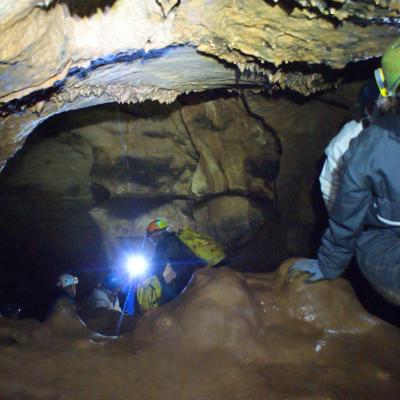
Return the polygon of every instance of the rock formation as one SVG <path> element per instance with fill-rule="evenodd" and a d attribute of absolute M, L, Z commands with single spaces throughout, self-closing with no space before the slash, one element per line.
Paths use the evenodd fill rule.
<path fill-rule="evenodd" d="M 20 265 L 23 270 L 44 271 L 50 287 L 58 271 L 73 269 L 80 271 L 81 289 L 93 287 L 106 263 L 105 252 L 112 265 L 122 248 L 140 248 L 145 227 L 151 218 L 162 216 L 168 219 L 174 228 L 190 226 L 208 234 L 235 251 L 235 260 L 246 260 L 246 269 L 269 271 L 289 255 L 304 254 L 313 242 L 312 234 L 316 222 L 315 205 L 311 199 L 310 190 L 318 173 L 316 165 L 330 139 L 351 116 L 350 111 L 359 91 L 359 82 L 312 100 L 297 103 L 290 99 L 274 98 L 249 93 L 241 97 L 223 95 L 186 96 L 170 105 L 148 102 L 131 106 L 106 105 L 61 115 L 45 123 L 30 138 L 19 156 L 11 160 L 0 177 L 0 251 L 5 265 Z M 245 248 L 238 250 L 238 245 L 255 233 Z M 26 298 L 21 287 L 17 297 Z M 11 277 L 3 282 L 13 282 L 16 278 Z M 31 274 L 39 279 L 40 274 Z"/>
<path fill-rule="evenodd" d="M 180 400 L 189 398 L 210 399 L 314 399 L 331 398 L 394 399 L 400 396 L 399 375 L 399 332 L 392 327 L 366 313 L 358 303 L 348 283 L 343 280 L 307 285 L 303 284 L 304 275 L 288 279 L 286 273 L 291 262 L 287 262 L 274 274 L 240 274 L 226 268 L 199 270 L 185 293 L 171 303 L 143 315 L 133 331 L 115 340 L 97 335 L 83 326 L 70 307 L 60 306 L 54 315 L 43 325 L 29 320 L 11 323 L 0 318 L 0 396 L 5 399 L 94 399 L 107 398 L 114 399 L 135 398 Z"/>
<path fill-rule="evenodd" d="M 1 130 L 0 167 L 20 148 L 31 131 L 48 117 L 57 113 L 112 101 L 133 103 L 150 99 L 171 103 L 180 93 L 249 84 L 272 90 L 276 88 L 287 88 L 306 94 L 335 85 L 340 76 L 334 72 L 343 68 L 347 63 L 379 56 L 384 48 L 397 34 L 399 11 L 395 1 L 309 1 L 219 0 L 210 4 L 204 0 L 178 1 L 148 0 L 144 1 L 114 0 L 90 2 L 93 7 L 80 5 L 78 1 L 69 0 L 53 1 L 26 0 L 17 3 L 5 1 L 0 12 L 0 95 L 2 122 Z M 236 72 L 235 65 L 243 73 L 242 77 Z"/>
<path fill-rule="evenodd" d="M 329 140 L 349 116 L 360 84 L 348 84 L 331 93 L 351 71 L 368 66 L 368 78 L 387 44 L 399 35 L 400 8 L 396 0 L 134 0 L 21 0 L 17 2 L 4 0 L 0 6 L 0 235 L 0 259 L 10 249 L 2 280 L 1 302 L 14 292 L 46 311 L 46 286 L 52 286 L 56 271 L 76 266 L 81 272 L 82 298 L 108 266 L 101 249 L 101 235 L 109 256 L 116 265 L 121 249 L 138 247 L 148 220 L 161 215 L 173 221 L 173 227 L 190 226 L 209 234 L 229 248 L 258 233 L 245 253 L 233 252 L 235 268 L 243 270 L 255 269 L 250 253 L 262 260 L 261 271 L 276 266 L 284 245 L 289 255 L 309 248 L 310 233 L 315 223 L 315 205 L 310 203 L 310 188 L 317 173 L 315 166 Z M 320 399 L 333 398 L 392 399 L 400 397 L 399 331 L 365 312 L 345 280 L 304 285 L 301 276 L 287 277 L 288 261 L 274 274 L 240 273 L 228 268 L 200 270 L 182 295 L 165 306 L 125 322 L 122 338 L 100 336 L 90 328 L 112 335 L 117 314 L 76 314 L 74 307 L 60 302 L 47 322 L 0 320 L 0 397 L 6 399 L 122 399 L 134 397 L 149 399 Z M 30 291 L 12 284 L 19 275 L 30 279 Z M 29 139 L 19 158 L 11 159 Z"/>
<path fill-rule="evenodd" d="M 30 133 L 52 115 L 111 102 L 136 103 L 150 99 L 171 104 L 181 93 L 205 91 L 218 88 L 245 91 L 250 88 L 269 94 L 276 90 L 287 89 L 307 95 L 337 85 L 346 64 L 379 56 L 386 45 L 396 35 L 399 12 L 396 2 L 386 1 L 267 1 L 261 0 L 231 1 L 221 0 L 207 4 L 204 0 L 176 1 L 148 0 L 144 1 L 100 0 L 87 3 L 73 0 L 43 1 L 27 0 L 17 3 L 4 1 L 0 13 L 0 170 L 23 144 Z M 180 221 L 193 222 L 220 240 L 233 241 L 243 229 L 252 232 L 264 219 L 255 198 L 274 202 L 277 193 L 283 204 L 284 214 L 312 225 L 314 217 L 289 210 L 298 194 L 290 183 L 296 173 L 284 166 L 293 165 L 286 146 L 286 158 L 277 192 L 275 183 L 279 153 L 277 136 L 290 130 L 291 119 L 274 117 L 284 102 L 279 102 L 278 109 L 257 107 L 257 96 L 249 95 L 246 113 L 241 105 L 226 107 L 223 101 L 188 104 L 181 110 L 171 108 L 171 128 L 160 133 L 160 122 L 156 123 L 152 132 L 115 134 L 104 123 L 100 129 L 104 143 L 100 143 L 93 131 L 87 139 L 92 149 L 93 164 L 90 181 L 108 197 L 137 194 L 141 197 L 163 196 L 175 202 L 170 211 L 179 209 Z M 122 112 L 116 130 L 137 129 Z M 96 209 L 92 214 L 104 225 L 107 212 Z M 235 227 L 227 239 L 220 230 L 227 222 Z M 226 128 L 223 113 L 239 116 Z M 142 155 L 151 150 L 156 146 L 159 154 L 148 157 Z M 250 119 L 252 128 L 242 138 L 243 124 L 249 126 Z M 231 210 L 225 219 L 217 216 L 221 210 Z M 325 135 L 319 135 L 324 144 L 317 147 L 318 154 L 326 143 Z M 262 116 L 265 121 L 255 122 L 254 115 Z M 146 182 L 157 182 L 157 190 Z M 173 149 L 175 155 L 171 159 L 167 154 Z M 329 128 L 329 138 L 337 129 Z M 161 172 L 168 167 L 168 174 Z"/>
<path fill-rule="evenodd" d="M 102 233 L 110 263 L 127 246 L 134 248 L 140 246 L 146 227 L 150 220 L 160 216 L 169 219 L 172 228 L 192 227 L 210 235 L 225 246 L 231 246 L 241 240 L 249 237 L 275 213 L 276 201 L 275 187 L 279 165 L 280 152 L 278 140 L 260 121 L 249 114 L 241 98 L 234 96 L 211 99 L 189 96 L 169 106 L 148 102 L 142 105 L 130 107 L 104 106 L 68 114 L 43 126 L 42 132 L 32 139 L 18 159 L 12 160 L 0 181 L 0 227 L 5 237 L 13 237 L 24 250 L 27 259 L 37 259 L 37 249 L 48 249 L 53 255 L 53 262 L 43 262 L 49 268 L 59 270 L 72 268 L 88 269 L 104 267 L 104 262 L 97 256 L 103 247 L 95 239 L 96 228 L 88 220 L 88 210 Z M 21 257 L 14 254 L 14 260 Z M 69 255 L 65 261 L 63 254 Z"/>

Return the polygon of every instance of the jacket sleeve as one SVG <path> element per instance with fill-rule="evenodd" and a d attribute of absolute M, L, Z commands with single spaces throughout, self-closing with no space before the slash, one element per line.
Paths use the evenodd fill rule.
<path fill-rule="evenodd" d="M 362 123 L 353 120 L 344 125 L 340 131 L 331 141 L 325 150 L 326 158 L 324 165 L 319 178 L 322 194 L 328 213 L 331 213 L 340 184 L 343 168 L 343 156 L 349 147 L 350 141 L 362 131 L 363 127 Z"/>
<path fill-rule="evenodd" d="M 150 269 L 151 267 L 152 274 L 157 275 L 160 279 L 168 262 L 169 257 L 168 254 L 168 249 L 164 246 L 157 246 L 154 254 L 151 261 L 151 264 Z"/>
<path fill-rule="evenodd" d="M 365 219 L 369 209 L 372 204 L 372 180 L 374 153 L 374 144 L 373 135 L 369 134 L 367 129 L 360 136 L 351 142 L 349 150 L 345 153 L 344 160 L 344 171 L 335 203 L 330 217 L 328 229 L 325 232 L 322 239 L 322 244 L 318 252 L 318 256 L 321 270 L 325 278 L 330 279 L 335 278 L 342 273 L 350 261 L 353 255 L 355 243 L 364 228 Z"/>

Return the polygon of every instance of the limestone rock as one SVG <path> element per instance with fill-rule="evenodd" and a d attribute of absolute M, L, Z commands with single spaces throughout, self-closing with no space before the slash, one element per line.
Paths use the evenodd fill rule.
<path fill-rule="evenodd" d="M 160 6 L 162 10 L 163 14 L 165 18 L 167 17 L 171 10 L 179 4 L 180 0 L 156 0 L 156 1 Z"/>
<path fill-rule="evenodd" d="M 274 198 L 273 188 L 272 184 L 276 177 L 280 155 L 276 138 L 260 122 L 255 119 L 246 111 L 240 98 L 222 99 L 195 104 L 189 104 L 182 109 L 182 117 L 187 127 L 194 145 L 200 157 L 192 182 L 192 191 L 197 197 L 227 192 L 237 192 L 270 199 Z"/>
<path fill-rule="evenodd" d="M 213 237 L 220 243 L 227 245 L 237 245 L 237 241 L 251 237 L 256 230 L 265 223 L 266 218 L 265 211 L 260 207 L 252 203 L 248 198 L 240 196 L 221 196 L 209 200 L 194 209 L 194 217 L 198 225 L 200 231 L 205 233 Z"/>
<path fill-rule="evenodd" d="M 115 204 L 111 207 L 117 212 L 111 219 L 113 223 L 100 222 L 102 232 L 109 230 L 112 237 L 141 237 L 149 220 L 159 216 L 169 219 L 179 227 L 197 225 L 223 243 L 228 243 L 251 233 L 266 220 L 262 210 L 252 205 L 246 196 L 270 203 L 275 202 L 274 187 L 280 157 L 276 138 L 257 120 L 248 114 L 239 98 L 232 97 L 226 99 L 212 100 L 191 104 L 191 97 L 182 105 L 176 104 L 160 107 L 148 104 L 141 107 L 118 110 L 108 107 L 69 117 L 70 129 L 92 145 L 94 161 L 90 174 L 93 182 L 108 190 L 111 196 L 123 209 L 132 208 L 131 216 L 119 218 Z M 109 213 L 100 212 L 102 221 L 109 218 Z M 211 196 L 225 196 L 220 199 L 206 200 Z M 144 203 L 155 209 L 142 210 Z M 193 208 L 197 209 L 194 222 L 193 217 Z M 236 196 L 232 197 L 226 196 L 227 192 Z M 91 215 L 99 215 L 97 209 Z M 121 221 L 115 226 L 118 217 Z M 119 201 L 117 197 L 127 199 Z"/>
<path fill-rule="evenodd" d="M 354 118 L 351 111 L 357 99 L 361 84 L 357 82 L 353 84 L 343 85 L 339 90 L 300 104 L 283 98 L 267 100 L 261 96 L 250 94 L 246 96 L 248 106 L 251 112 L 262 117 L 279 139 L 282 147 L 282 156 L 280 160 L 279 176 L 276 183 L 277 196 L 280 209 L 283 211 L 281 215 L 282 221 L 288 227 L 286 241 L 289 247 L 289 254 L 294 255 L 300 254 L 311 245 L 315 245 L 315 238 L 304 232 L 315 230 L 315 223 L 326 218 L 325 209 L 320 192 L 318 178 L 323 162 L 324 151 L 329 142 L 339 131 L 344 123 Z"/>
<path fill-rule="evenodd" d="M 164 106 L 158 106 L 154 103 L 132 109 L 133 115 L 116 107 L 105 107 L 92 110 L 86 113 L 72 115 L 66 118 L 74 132 L 89 142 L 93 149 L 94 162 L 91 171 L 92 181 L 108 189 L 112 196 L 123 196 L 134 195 L 139 197 L 172 196 L 191 196 L 191 179 L 197 163 L 198 156 L 187 133 L 181 118 L 180 111 L 176 104 L 170 107 Z"/>
<path fill-rule="evenodd" d="M 89 188 L 90 183 L 88 179 L 93 161 L 92 146 L 79 135 L 69 132 L 64 132 L 56 137 L 40 138 L 32 143 L 28 151 L 22 153 L 17 166 L 3 178 L 0 191 L 1 197 L 23 194 L 27 196 L 55 197 L 89 201 L 91 196 Z M 58 134 L 49 130 L 57 128 L 49 126 L 48 136 Z"/>
<path fill-rule="evenodd" d="M 30 139 L 25 149 L 10 164 L 0 179 L 0 227 L 2 235 L 2 246 L 10 259 L 24 266 L 28 259 L 32 269 L 58 271 L 73 268 L 88 270 L 106 267 L 105 253 L 112 265 L 123 248 L 139 249 L 147 223 L 157 217 L 168 218 L 173 228 L 191 227 L 212 235 L 217 241 L 229 246 L 253 233 L 256 228 L 270 218 L 275 202 L 275 184 L 280 156 L 276 137 L 259 120 L 248 113 L 241 99 L 234 96 L 215 98 L 187 96 L 180 101 L 167 106 L 149 102 L 130 106 L 113 104 L 69 113 L 47 122 Z M 106 254 L 99 241 L 102 236 L 104 240 Z M 21 251 L 9 250 L 21 246 L 27 250 Z M 87 213 L 92 208 L 92 220 Z M 52 278 L 48 275 L 49 286 Z"/>
<path fill-rule="evenodd" d="M 397 330 L 365 312 L 357 301 L 349 285 L 341 279 L 309 285 L 303 284 L 304 275 L 287 280 L 288 261 L 274 274 L 241 274 L 225 268 L 215 269 L 206 268 L 198 271 L 187 290 L 178 298 L 163 307 L 144 313 L 133 331 L 115 340 L 95 336 L 68 313 L 62 314 L 47 325 L 48 336 L 34 334 L 41 327 L 35 326 L 32 332 L 24 321 L 14 323 L 5 335 L 31 338 L 0 352 L 0 396 L 5 398 L 20 397 L 46 399 L 62 397 L 75 399 L 102 398 L 129 399 L 139 397 L 155 400 L 160 398 L 178 400 L 190 398 L 211 398 L 239 400 L 268 399 L 314 399 L 331 398 L 394 399 L 400 396 L 399 373 L 399 350 L 397 344 L 400 338 Z M 8 323 L 0 319 L 0 337 Z M 53 336 L 58 340 L 47 340 Z"/>
<path fill-rule="evenodd" d="M 88 212 L 95 204 L 92 197 L 90 173 L 93 162 L 93 153 L 91 145 L 80 136 L 69 132 L 60 133 L 59 129 L 50 123 L 39 133 L 30 138 L 29 142 L 16 159 L 11 160 L 6 170 L 0 176 L 0 249 L 3 268 L 3 278 L 0 289 L 5 299 L 9 290 L 14 292 L 13 296 L 17 301 L 28 302 L 27 307 L 32 311 L 37 305 L 40 312 L 47 313 L 40 304 L 47 304 L 52 292 L 57 274 L 72 269 L 89 270 L 103 265 L 104 257 L 98 249 L 101 248 L 101 237 Z M 30 292 L 30 287 L 42 286 L 42 290 L 33 296 Z M 84 287 L 86 278 L 82 276 L 81 282 Z"/>
<path fill-rule="evenodd" d="M 330 69 L 340 70 L 348 63 L 380 56 L 385 46 L 398 35 L 395 25 L 399 18 L 399 11 L 395 1 L 365 2 L 346 1 L 342 2 L 310 1 L 268 2 L 261 0 L 247 0 L 233 3 L 229 0 L 217 0 L 210 5 L 207 0 L 174 1 L 148 0 L 137 2 L 126 0 L 78 4 L 72 1 L 4 1 L 0 13 L 0 107 L 1 123 L 0 170 L 5 163 L 23 144 L 26 138 L 36 126 L 51 116 L 62 112 L 109 102 L 134 103 L 150 99 L 171 103 L 182 93 L 219 88 L 235 88 L 237 84 L 257 86 L 270 91 L 282 88 L 296 91 L 306 95 L 338 85 L 339 76 Z M 75 7 L 83 12 L 74 13 Z"/>
<path fill-rule="evenodd" d="M 277 139 L 258 121 L 249 115 L 239 98 L 232 97 L 227 99 L 207 100 L 199 104 L 183 104 L 175 103 L 170 106 L 159 107 L 154 104 L 146 104 L 141 107 L 121 109 L 112 106 L 93 109 L 85 113 L 74 113 L 65 117 L 65 123 L 74 134 L 79 136 L 93 147 L 94 162 L 91 172 L 93 182 L 107 188 L 112 195 L 125 196 L 134 194 L 139 197 L 170 196 L 200 197 L 227 192 L 237 192 L 258 197 L 273 199 L 273 182 L 276 178 L 279 156 Z"/>
<path fill-rule="evenodd" d="M 348 21 L 339 30 L 329 21 L 311 17 L 312 11 L 305 17 L 294 2 L 292 12 L 287 12 L 284 6 L 272 5 L 261 0 L 247 0 L 245 4 L 232 4 L 227 0 L 219 0 L 210 7 L 202 0 L 192 0 L 187 2 L 147 0 L 142 2 L 131 2 L 127 0 L 121 0 L 104 13 L 95 10 L 86 17 L 81 19 L 70 15 L 68 8 L 60 3 L 50 9 L 35 7 L 38 2 L 21 2 L 13 7 L 6 7 L 0 15 L 0 22 L 3 29 L 1 37 L 1 59 L 4 63 L 2 69 L 8 76 L 7 87 L 2 88 L 2 97 L 6 99 L 18 98 L 39 87 L 49 87 L 56 81 L 66 78 L 69 68 L 87 66 L 90 60 L 133 49 L 162 49 L 174 44 L 195 43 L 200 50 L 237 64 L 253 66 L 252 58 L 258 59 L 260 63 L 271 62 L 277 65 L 287 61 L 321 62 L 336 66 L 342 66 L 348 61 L 374 54 L 385 46 L 379 33 L 385 33 L 389 36 L 394 35 L 388 27 L 373 26 L 362 29 Z M 325 1 L 311 2 L 303 1 L 301 5 L 312 9 L 316 6 L 320 11 L 335 14 Z M 398 13 L 392 14 L 388 9 L 390 4 L 382 5 L 382 9 L 373 4 L 365 17 L 377 14 L 386 6 L 385 15 L 398 17 Z M 319 46 L 321 38 L 329 38 L 333 46 Z M 353 44 L 362 40 L 368 43 L 368 48 L 363 49 Z M 23 40 L 11 45 L 11 38 L 22 36 Z M 360 10 L 368 10 L 368 5 L 364 4 L 356 11 L 361 17 Z M 29 69 L 29 64 L 37 65 L 37 69 Z M 128 23 L 134 17 L 135 24 Z M 160 4 L 163 12 L 160 16 Z M 352 15 L 349 7 L 348 16 Z M 346 14 L 340 19 L 347 19 Z"/>

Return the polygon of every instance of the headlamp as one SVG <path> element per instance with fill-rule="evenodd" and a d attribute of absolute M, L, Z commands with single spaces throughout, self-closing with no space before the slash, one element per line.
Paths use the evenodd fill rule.
<path fill-rule="evenodd" d="M 141 256 L 143 255 L 135 254 L 137 255 L 132 255 L 128 256 L 125 265 L 125 267 L 129 274 L 131 279 L 134 278 L 144 275 L 146 272 L 148 267 L 148 263 L 145 257 Z"/>

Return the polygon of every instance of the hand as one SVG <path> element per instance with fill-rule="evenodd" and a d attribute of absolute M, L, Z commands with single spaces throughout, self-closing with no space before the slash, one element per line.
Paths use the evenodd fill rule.
<path fill-rule="evenodd" d="M 324 277 L 320 269 L 319 262 L 317 259 L 304 259 L 297 261 L 290 267 L 289 272 L 290 277 L 296 271 L 306 272 L 311 275 L 305 279 L 303 283 L 313 283 L 318 281 L 324 279 Z"/>

